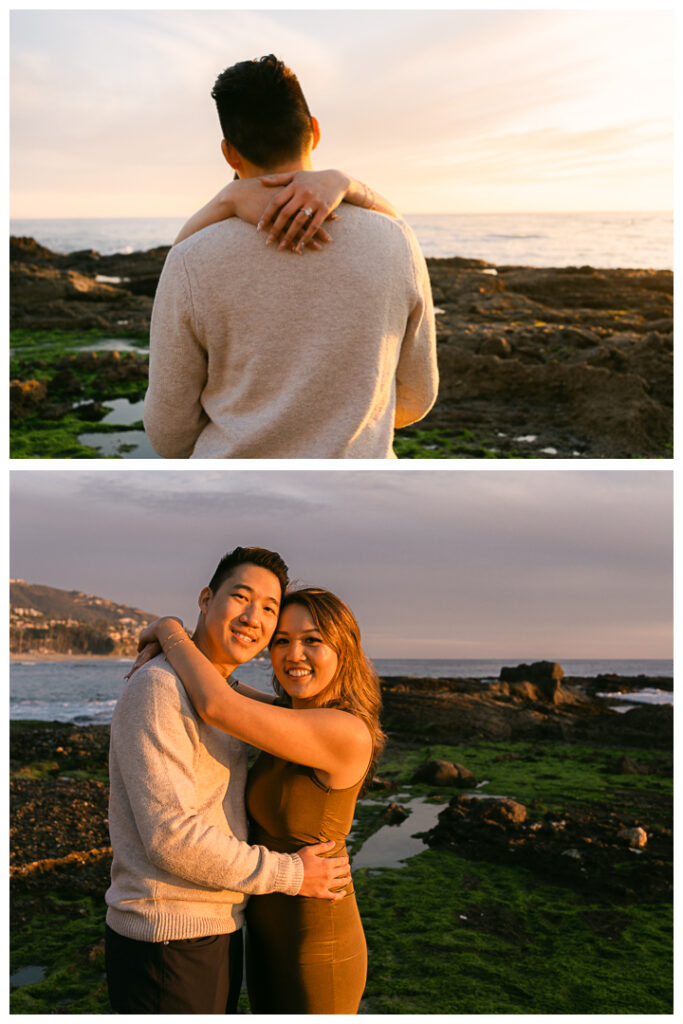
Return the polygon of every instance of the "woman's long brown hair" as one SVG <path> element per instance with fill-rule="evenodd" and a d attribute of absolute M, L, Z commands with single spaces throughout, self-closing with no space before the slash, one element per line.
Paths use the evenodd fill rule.
<path fill-rule="evenodd" d="M 290 605 L 297 604 L 307 609 L 326 644 L 336 652 L 338 659 L 336 674 L 326 689 L 309 700 L 309 707 L 332 707 L 352 713 L 363 720 L 369 729 L 372 740 L 371 762 L 363 782 L 363 791 L 373 777 L 377 762 L 385 743 L 385 737 L 379 722 L 381 699 L 378 675 L 362 649 L 359 626 L 352 612 L 342 600 L 332 593 L 321 588 L 305 587 L 287 593 L 282 601 L 281 612 Z M 285 691 L 274 676 L 273 685 L 279 696 L 287 698 Z"/>

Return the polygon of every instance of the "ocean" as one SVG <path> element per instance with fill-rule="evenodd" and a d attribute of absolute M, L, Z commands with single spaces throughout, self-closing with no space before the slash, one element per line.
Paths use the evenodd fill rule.
<path fill-rule="evenodd" d="M 481 259 L 497 265 L 521 265 L 542 267 L 589 266 L 604 268 L 673 269 L 673 214 L 664 212 L 586 213 L 420 214 L 407 216 L 426 257 L 463 257 Z M 31 237 L 56 252 L 65 253 L 92 248 L 104 255 L 133 252 L 171 243 L 186 218 L 54 219 L 15 219 L 10 221 L 10 234 Z"/>
<path fill-rule="evenodd" d="M 124 676 L 133 664 L 131 659 L 55 661 L 32 661 L 29 656 L 10 665 L 10 719 L 72 722 L 81 725 L 110 722 L 115 704 L 125 683 Z M 380 676 L 457 677 L 481 679 L 496 679 L 503 665 L 516 665 L 520 660 L 404 660 L 372 659 Z M 673 662 L 669 660 L 567 660 L 560 661 L 567 676 L 593 676 L 610 673 L 627 676 L 673 677 Z M 235 678 L 265 691 L 270 691 L 271 668 L 269 658 L 260 658 L 235 671 Z M 672 692 L 652 688 L 641 691 L 637 696 L 628 695 L 624 708 L 637 702 L 654 703 L 672 703 Z"/>

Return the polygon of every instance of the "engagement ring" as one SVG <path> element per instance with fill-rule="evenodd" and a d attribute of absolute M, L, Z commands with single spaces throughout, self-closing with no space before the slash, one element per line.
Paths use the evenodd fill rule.
<path fill-rule="evenodd" d="M 312 208 L 308 207 L 307 207 L 303 209 L 303 211 L 309 218 L 312 217 L 314 212 Z"/>

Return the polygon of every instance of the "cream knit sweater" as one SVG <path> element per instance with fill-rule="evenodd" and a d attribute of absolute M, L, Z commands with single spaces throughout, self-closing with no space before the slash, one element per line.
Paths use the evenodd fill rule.
<path fill-rule="evenodd" d="M 303 864 L 298 855 L 279 854 L 247 843 L 247 821 L 244 798 L 247 769 L 245 744 L 198 719 L 177 676 L 161 654 L 132 675 L 117 704 L 111 725 L 109 826 L 114 854 L 110 887 L 106 893 L 108 925 L 118 933 L 133 939 L 153 942 L 233 932 L 243 924 L 246 894 L 277 891 L 295 896 L 303 881 Z"/>
<path fill-rule="evenodd" d="M 300 256 L 266 247 L 264 235 L 236 218 L 212 225 L 170 249 L 158 286 L 151 324 L 149 387 L 145 401 L 144 424 L 154 449 L 165 458 L 392 458 L 393 429 L 422 419 L 436 399 L 438 381 L 433 310 L 427 267 L 411 230 L 404 222 L 343 203 L 331 231 L 335 239 L 320 252 L 306 251 Z"/>

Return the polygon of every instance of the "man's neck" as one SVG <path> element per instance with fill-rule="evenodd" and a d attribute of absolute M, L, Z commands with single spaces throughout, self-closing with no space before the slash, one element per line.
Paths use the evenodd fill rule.
<path fill-rule="evenodd" d="M 224 657 L 220 651 L 216 650 L 202 630 L 199 624 L 192 637 L 193 641 L 197 647 L 211 663 L 222 676 L 227 679 L 238 665 L 236 663 L 225 661 Z"/>
<path fill-rule="evenodd" d="M 251 178 L 283 173 L 294 173 L 301 170 L 309 171 L 313 169 L 313 166 L 310 153 L 302 154 L 298 157 L 289 161 L 285 161 L 269 168 L 260 168 L 250 164 L 247 164 L 237 172 L 240 178 Z"/>

